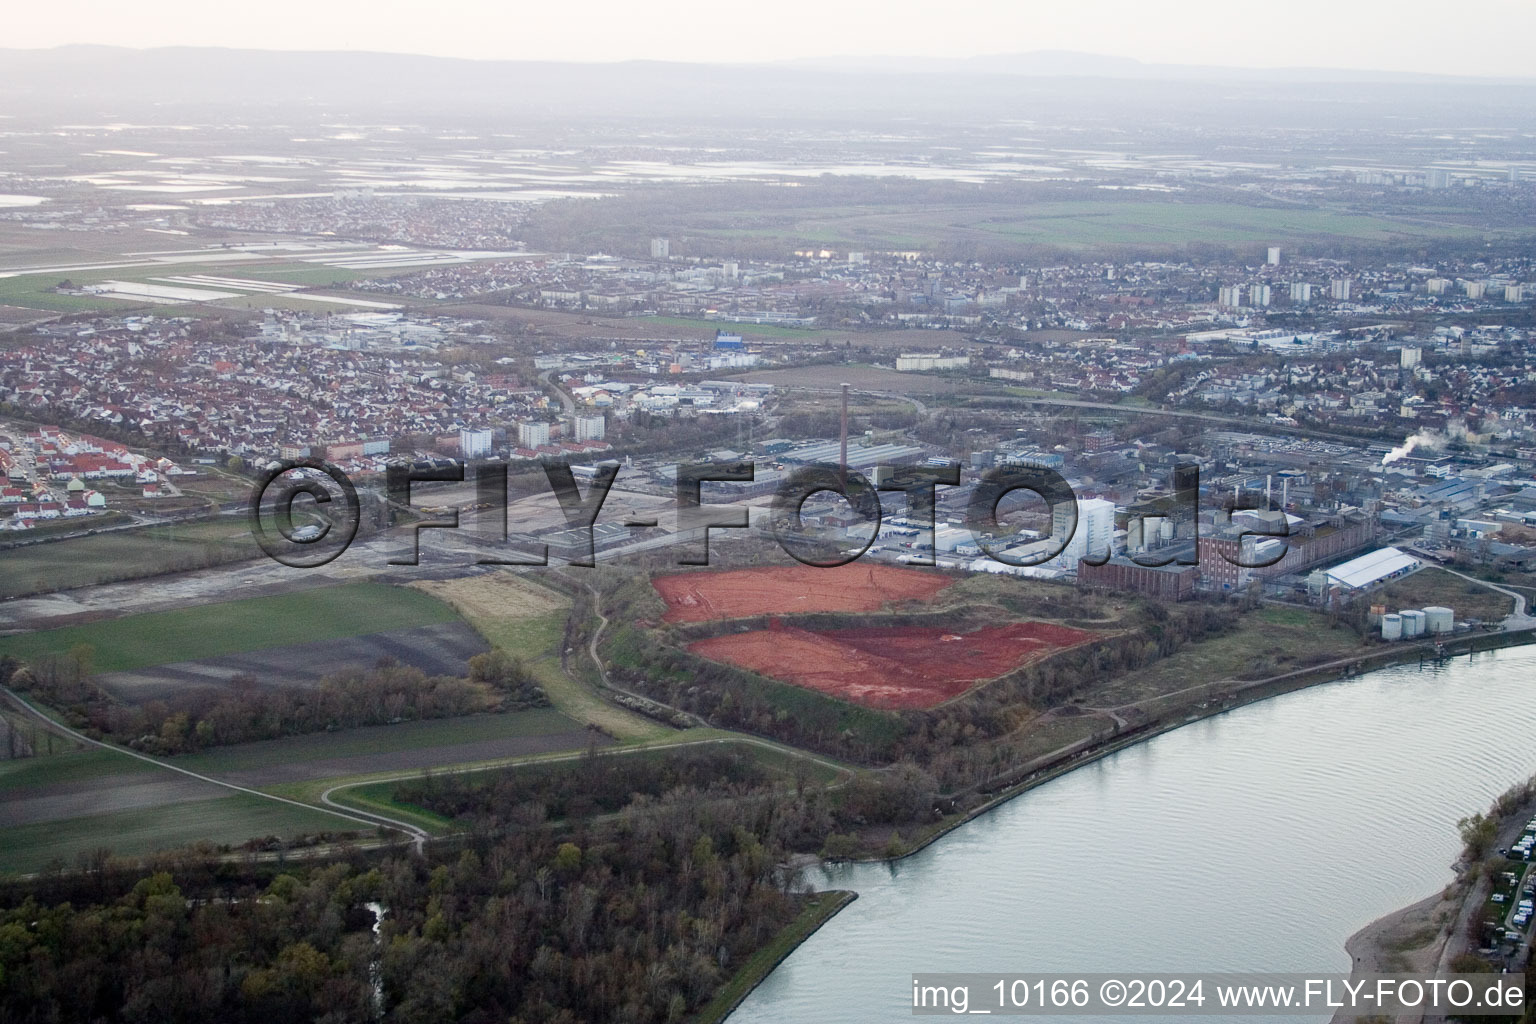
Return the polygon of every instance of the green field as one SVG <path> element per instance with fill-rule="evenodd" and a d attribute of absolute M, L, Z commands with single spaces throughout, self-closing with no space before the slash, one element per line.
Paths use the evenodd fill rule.
<path fill-rule="evenodd" d="M 1141 199 L 1082 199 L 1020 204 L 932 204 L 919 207 L 815 206 L 771 211 L 768 224 L 750 227 L 720 226 L 716 217 L 701 211 L 698 223 L 687 224 L 688 232 L 728 244 L 732 239 L 780 242 L 787 247 L 811 244 L 842 248 L 884 248 L 926 250 L 963 245 L 1045 246 L 1070 250 L 1123 246 L 1181 246 L 1193 243 L 1234 244 L 1324 238 L 1370 243 L 1446 238 L 1479 238 L 1486 234 L 1511 234 L 1509 227 L 1366 215 L 1302 206 L 1257 206 L 1220 202 L 1195 202 L 1150 197 Z"/>
<path fill-rule="evenodd" d="M 259 264 L 240 268 L 240 272 L 229 276 L 245 277 L 255 280 L 267 280 L 314 287 L 344 286 L 359 280 L 387 278 L 401 275 L 401 271 L 391 272 L 387 270 L 356 270 L 300 262 L 291 264 L 273 265 Z M 389 301 L 387 296 L 380 301 Z"/>
<path fill-rule="evenodd" d="M 581 729 L 580 724 L 552 709 L 533 709 L 500 714 L 483 714 L 457 718 L 422 720 L 334 732 L 291 736 L 274 740 L 210 748 L 199 753 L 177 757 L 174 764 L 190 770 L 217 775 L 223 773 L 264 768 L 289 763 L 446 746 L 501 738 L 552 735 Z"/>
<path fill-rule="evenodd" d="M 1390 611 L 1437 606 L 1453 608 L 1457 621 L 1476 618 L 1486 621 L 1500 621 L 1514 611 L 1514 599 L 1482 585 L 1433 567 L 1428 567 L 1389 584 L 1370 599 L 1370 604 L 1385 604 Z"/>
<path fill-rule="evenodd" d="M 201 274 L 288 283 L 312 287 L 344 286 L 359 279 L 395 276 L 409 271 L 358 271 L 301 262 L 285 263 L 255 257 L 250 263 L 202 263 L 135 265 L 106 269 L 26 274 L 0 279 L 0 304 L 63 313 L 139 310 L 154 306 L 153 300 L 133 300 L 57 294 L 51 291 L 66 278 L 78 285 L 98 283 L 111 280 L 159 283 L 154 279 Z M 239 306 L 239 300 L 220 300 L 216 302 L 153 307 L 171 315 L 185 315 L 212 307 Z M 252 309 L 280 303 L 285 296 L 254 294 Z M 206 285 L 210 290 L 220 290 L 214 285 Z M 378 301 L 391 301 L 385 295 Z M 315 297 L 314 302 L 323 302 L 323 298 Z M 296 308 L 315 308 L 310 304 Z"/>
<path fill-rule="evenodd" d="M 0 638 L 0 655 L 10 654 L 23 662 L 48 653 L 62 653 L 84 643 L 94 648 L 93 669 L 98 672 L 123 671 L 177 661 L 196 660 L 261 649 L 455 621 L 459 618 L 450 607 L 421 591 L 372 583 L 356 583 L 273 596 L 194 606 L 179 610 L 130 616 L 82 625 Z"/>
<path fill-rule="evenodd" d="M 1361 638 L 1347 626 L 1331 624 L 1323 614 L 1295 608 L 1264 608 L 1244 615 L 1235 630 L 1186 646 L 1166 658 L 1092 688 L 1081 702 L 1094 707 L 1114 707 L 1149 699 L 1205 683 L 1257 679 L 1302 668 L 1310 665 L 1364 652 Z"/>
<path fill-rule="evenodd" d="M 1297 207 L 1251 207 L 1227 203 L 1107 201 L 1049 203 L 1030 206 L 1025 217 L 961 224 L 1022 241 L 1061 246 L 1093 246 L 1123 244 L 1237 243 L 1296 238 L 1339 237 L 1358 242 L 1482 235 L 1482 230 L 1454 224 L 1431 224 Z"/>
<path fill-rule="evenodd" d="M 199 842 L 238 845 L 249 839 L 274 835 L 284 838 L 305 834 L 344 831 L 368 832 L 365 826 L 319 810 L 312 811 L 246 794 L 235 795 L 108 814 L 8 828 L 0 836 L 0 873 L 38 871 L 56 859 L 73 868 L 77 856 L 107 847 L 120 856 L 137 856 Z"/>
<path fill-rule="evenodd" d="M 0 278 L 0 304 L 58 313 L 74 313 L 104 310 L 131 311 L 148 303 L 105 298 L 97 296 L 80 296 L 57 294 L 48 291 L 62 281 L 64 274 L 18 276 L 13 278 Z"/>
<path fill-rule="evenodd" d="M 650 324 L 706 331 L 724 330 L 730 333 L 738 333 L 745 336 L 788 337 L 810 340 L 822 333 L 815 328 L 759 324 L 729 321 L 720 321 L 664 316 L 635 317 L 637 323 Z"/>
<path fill-rule="evenodd" d="M 0 577 L 0 599 L 56 591 L 197 568 L 259 556 L 248 522 L 242 517 L 222 517 L 215 520 L 113 532 L 12 548 L 0 553 L 7 569 Z"/>
<path fill-rule="evenodd" d="M 0 761 L 0 793 L 13 793 L 44 786 L 138 773 L 154 772 L 159 770 L 147 762 L 98 748 L 87 748 L 50 755 Z"/>

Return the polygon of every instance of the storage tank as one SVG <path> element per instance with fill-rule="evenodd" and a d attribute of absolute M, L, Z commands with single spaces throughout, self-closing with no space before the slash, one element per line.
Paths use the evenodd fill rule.
<path fill-rule="evenodd" d="M 1454 631 L 1454 609 L 1442 606 L 1430 606 L 1423 609 L 1426 619 L 1426 629 L 1430 634 L 1450 633 Z"/>
<path fill-rule="evenodd" d="M 1402 618 L 1397 614 L 1386 614 L 1381 617 L 1381 631 L 1383 640 L 1396 640 L 1402 638 Z"/>
<path fill-rule="evenodd" d="M 1399 615 L 1401 622 L 1401 633 L 1404 638 L 1418 637 L 1425 633 L 1426 625 L 1426 614 L 1420 610 L 1405 610 L 1400 611 Z"/>

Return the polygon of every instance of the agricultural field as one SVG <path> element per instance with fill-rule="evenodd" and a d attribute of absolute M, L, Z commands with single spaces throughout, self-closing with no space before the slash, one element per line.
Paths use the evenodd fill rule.
<path fill-rule="evenodd" d="M 872 612 L 901 601 L 929 601 L 956 581 L 937 573 L 855 561 L 835 569 L 803 566 L 676 574 L 654 577 L 653 584 L 667 605 L 666 622 L 700 622 L 768 614 L 775 615 L 814 612 Z"/>
<path fill-rule="evenodd" d="M 1364 215 L 1320 208 L 1255 206 L 1223 202 L 1194 202 L 1154 198 L 1132 199 L 1085 198 L 1011 205 L 929 203 L 904 209 L 851 206 L 793 208 L 773 211 L 765 223 L 749 228 L 690 223 L 688 233 L 727 249 L 749 242 L 790 247 L 811 244 L 840 248 L 919 249 L 931 251 L 944 246 L 985 246 L 989 252 L 1021 252 L 1037 248 L 1086 252 L 1125 246 L 1175 248 L 1194 243 L 1237 244 L 1327 238 L 1385 242 L 1425 239 L 1482 237 L 1486 228 L 1452 222 Z"/>
<path fill-rule="evenodd" d="M 240 676 L 260 686 L 280 688 L 308 688 L 319 684 L 325 677 L 356 667 L 368 666 L 385 657 L 419 669 L 431 676 L 463 676 L 470 658 L 489 649 L 475 629 L 460 621 L 278 646 L 209 658 L 165 663 L 140 669 L 105 673 L 97 676 L 96 683 L 117 699 L 136 704 L 200 690 L 223 690 Z"/>
<path fill-rule="evenodd" d="M 599 746 L 608 741 L 591 735 L 578 723 L 553 709 L 531 709 L 517 712 L 407 722 L 219 747 L 175 759 L 176 765 L 255 788 L 394 771 L 416 771 L 584 748 L 595 741 Z"/>
<path fill-rule="evenodd" d="M 782 627 L 709 638 L 688 644 L 689 652 L 870 707 L 885 709 L 926 709 L 959 696 L 978 683 L 1009 673 L 1031 662 L 1100 638 L 1096 633 L 1040 622 L 1018 622 L 961 633 L 938 627 L 888 625 L 862 629 L 814 630 Z"/>
<path fill-rule="evenodd" d="M 212 283 L 185 285 L 167 284 L 160 279 L 198 275 L 298 285 L 304 288 L 342 288 L 359 279 L 392 276 L 388 270 L 359 271 L 307 262 L 280 262 L 264 256 L 252 256 L 250 260 L 212 260 L 204 262 L 133 264 L 0 277 L 0 305 L 60 313 L 142 311 L 151 307 L 164 309 L 174 315 L 192 315 L 206 310 L 210 306 L 222 308 L 262 308 L 262 299 L 266 305 L 282 305 L 283 298 L 307 298 L 303 293 L 242 296 L 259 301 L 243 302 L 238 298 L 180 303 L 174 298 L 159 302 L 150 295 L 139 299 L 94 295 L 59 294 L 53 290 L 65 279 L 78 286 L 113 281 L 167 288 L 184 287 L 218 290 Z M 106 260 L 99 252 L 91 262 L 122 262 Z M 314 303 L 324 303 L 323 296 L 312 296 Z M 346 303 L 331 303 L 331 309 Z"/>
<path fill-rule="evenodd" d="M 0 873 L 35 872 L 56 861 L 73 867 L 77 858 L 105 848 L 118 856 L 141 856 L 160 850 L 204 842 L 237 847 L 250 839 L 271 836 L 282 838 L 357 830 L 363 836 L 371 833 L 366 827 L 320 810 L 310 810 L 246 794 L 237 794 L 7 828 L 0 844 Z"/>
<path fill-rule="evenodd" d="M 92 665 L 96 672 L 123 672 L 169 663 L 208 659 L 276 647 L 331 640 L 456 621 L 453 609 L 421 591 L 375 583 L 355 583 L 125 617 L 51 630 L 0 637 L 0 656 L 10 655 L 24 662 L 49 654 L 62 654 L 82 644 L 93 648 Z"/>
<path fill-rule="evenodd" d="M 252 539 L 249 524 L 244 517 L 221 517 L 213 520 L 118 531 L 14 547 L 0 553 L 8 570 L 0 577 L 0 599 L 58 591 L 199 568 L 257 557 L 261 553 Z"/>

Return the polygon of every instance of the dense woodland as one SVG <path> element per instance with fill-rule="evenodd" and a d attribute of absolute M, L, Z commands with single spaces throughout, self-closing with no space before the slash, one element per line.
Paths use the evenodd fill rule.
<path fill-rule="evenodd" d="M 705 1004 L 748 956 L 794 917 L 803 903 L 781 866 L 801 815 L 793 796 L 742 802 L 710 800 L 685 787 L 619 813 L 601 828 L 558 835 L 540 828 L 477 843 L 438 862 L 405 854 L 287 870 L 273 879 L 252 881 L 250 868 L 196 862 L 148 875 L 88 874 L 49 879 L 0 893 L 0 1018 L 11 1024 L 84 1021 L 171 1024 L 385 1021 L 389 1024 L 577 1024 L 658 1024 L 682 1020 Z M 375 941 L 370 901 L 384 907 L 380 937 Z"/>
<path fill-rule="evenodd" d="M 563 763 L 501 771 L 441 775 L 429 774 L 396 787 L 394 798 L 447 817 L 499 823 L 516 819 L 525 823 L 584 818 L 621 809 L 641 798 L 659 798 L 671 791 L 684 788 L 715 797 L 743 794 L 767 785 L 773 776 L 759 761 L 734 750 L 711 746 L 706 748 L 688 748 L 651 755 L 612 755 L 591 753 L 573 765 Z"/>
<path fill-rule="evenodd" d="M 547 698 L 520 662 L 498 649 L 471 658 L 467 678 L 429 675 L 386 657 L 369 669 L 350 670 L 326 677 L 312 688 L 264 686 L 248 676 L 237 676 L 225 690 L 198 689 L 179 694 L 172 700 L 151 700 L 138 705 L 116 700 L 92 681 L 90 649 L 79 647 L 61 656 L 43 658 L 23 667 L 10 660 L 0 661 L 0 685 L 8 685 L 64 712 L 70 724 L 96 738 L 106 738 L 157 755 L 179 754 L 212 746 L 278 738 L 283 736 L 413 720 L 546 706 Z"/>
<path fill-rule="evenodd" d="M 870 851 L 862 836 L 887 835 L 882 852 L 893 855 L 905 852 L 902 830 L 911 837 L 936 820 L 941 802 L 934 776 L 908 761 L 878 773 L 863 774 L 829 789 L 812 783 L 805 771 L 770 769 L 755 755 L 735 747 L 694 747 L 642 755 L 593 751 L 574 765 L 529 766 L 469 774 L 427 775 L 395 788 L 395 799 L 453 819 L 477 834 L 494 834 L 553 823 L 580 825 L 627 808 L 642 809 L 680 790 L 710 801 L 769 802 L 777 807 L 777 840 L 787 851 L 841 858 Z"/>

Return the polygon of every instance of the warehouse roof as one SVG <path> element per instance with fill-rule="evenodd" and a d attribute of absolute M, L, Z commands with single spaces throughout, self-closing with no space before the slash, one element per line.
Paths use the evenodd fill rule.
<path fill-rule="evenodd" d="M 1407 572 L 1420 566 L 1420 560 L 1394 547 L 1387 547 L 1366 554 L 1324 571 L 1325 576 L 1338 585 L 1354 589 L 1363 588 L 1381 580 Z"/>

